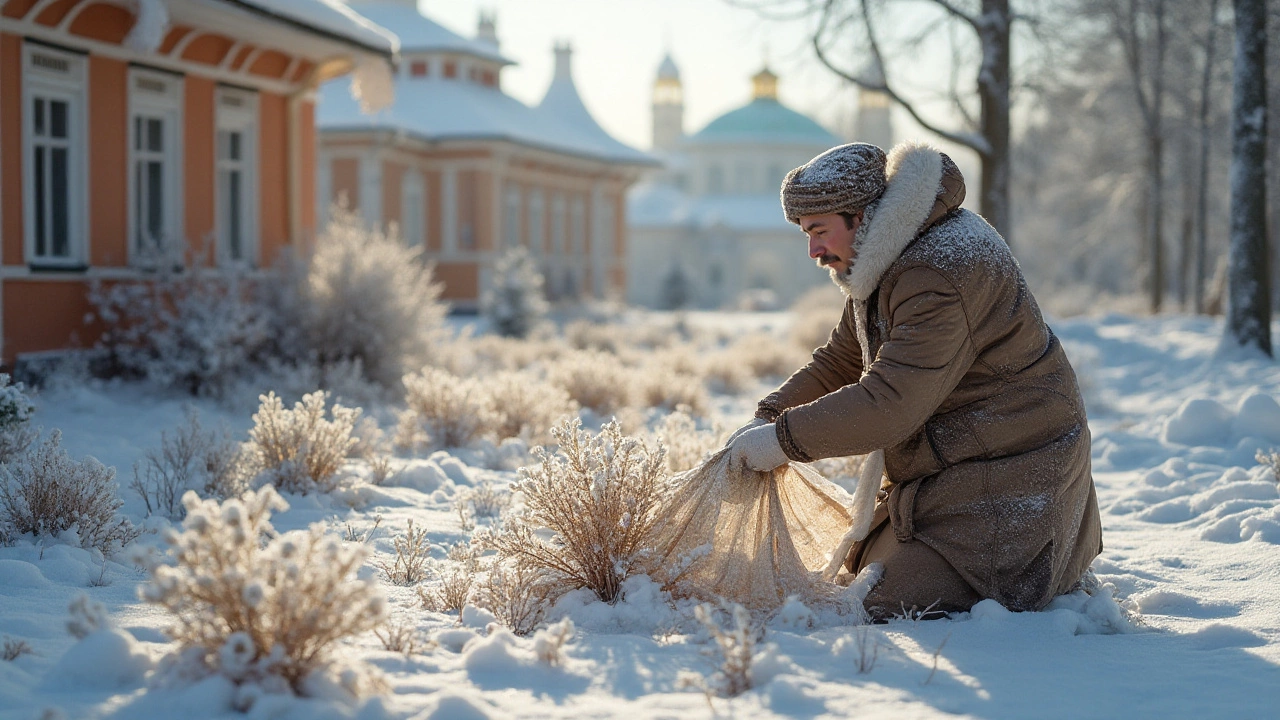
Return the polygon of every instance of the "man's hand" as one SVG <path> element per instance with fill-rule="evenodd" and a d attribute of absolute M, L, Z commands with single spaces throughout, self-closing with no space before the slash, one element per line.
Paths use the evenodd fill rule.
<path fill-rule="evenodd" d="M 744 463 L 749 469 L 762 472 L 769 472 L 788 462 L 788 458 L 783 451 L 777 439 L 775 425 L 770 423 L 743 431 L 730 445 L 730 463 Z"/>
<path fill-rule="evenodd" d="M 744 432 L 770 423 L 762 418 L 754 417 L 754 418 L 733 432 L 727 439 L 725 443 L 725 447 L 729 447 Z"/>

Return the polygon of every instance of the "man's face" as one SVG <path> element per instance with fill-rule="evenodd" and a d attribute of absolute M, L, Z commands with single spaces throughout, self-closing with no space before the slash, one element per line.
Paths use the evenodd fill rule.
<path fill-rule="evenodd" d="M 816 260 L 819 266 L 826 267 L 840 274 L 847 274 L 851 267 L 856 256 L 853 246 L 857 231 L 863 219 L 863 212 L 859 211 L 848 220 L 840 214 L 829 214 L 799 217 L 799 225 L 808 238 L 808 249 L 810 257 Z"/>

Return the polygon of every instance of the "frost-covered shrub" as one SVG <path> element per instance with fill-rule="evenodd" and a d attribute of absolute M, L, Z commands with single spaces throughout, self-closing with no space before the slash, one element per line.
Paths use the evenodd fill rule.
<path fill-rule="evenodd" d="M 476 604 L 490 611 L 500 623 L 517 635 L 529 635 L 542 620 L 548 608 L 560 591 L 559 583 L 542 567 L 518 562 L 494 562 L 476 591 Z"/>
<path fill-rule="evenodd" d="M 739 365 L 753 378 L 773 378 L 789 376 L 807 362 L 807 356 L 792 344 L 769 333 L 759 332 L 743 336 L 735 341 L 726 351 L 723 356 L 725 360 Z"/>
<path fill-rule="evenodd" d="M 705 430 L 700 430 L 692 416 L 687 412 L 680 410 L 663 417 L 655 430 L 654 434 L 658 440 L 667 450 L 667 470 L 672 473 L 679 473 L 697 466 L 705 455 L 722 447 L 726 439 L 726 431 L 717 425 Z"/>
<path fill-rule="evenodd" d="M 548 441 L 550 428 L 563 417 L 577 413 L 576 405 L 565 389 L 542 380 L 537 374 L 526 371 L 508 372 L 497 373 L 484 379 L 484 388 L 488 398 L 494 434 L 498 440 L 517 437 L 532 443 Z"/>
<path fill-rule="evenodd" d="M 845 299 L 837 288 L 825 285 L 813 289 L 800 296 L 789 309 L 794 319 L 789 333 L 792 344 L 807 352 L 825 345 L 832 331 L 840 321 L 845 305 Z"/>
<path fill-rule="evenodd" d="M 725 394 L 739 394 L 746 390 L 752 378 L 750 369 L 736 358 L 730 351 L 720 351 L 710 357 L 704 368 L 705 382 L 713 392 Z"/>
<path fill-rule="evenodd" d="M 413 655 L 419 649 L 421 642 L 421 633 L 415 625 L 404 621 L 394 621 L 387 623 L 384 627 L 375 629 L 374 633 L 382 643 L 384 649 L 390 652 L 397 652 L 406 655 Z"/>
<path fill-rule="evenodd" d="M 563 332 L 565 341 L 572 347 L 578 350 L 598 351 L 618 355 L 627 345 L 627 341 L 624 331 L 617 324 L 595 322 L 585 319 L 577 319 L 565 325 Z"/>
<path fill-rule="evenodd" d="M 502 336 L 520 338 L 527 337 L 546 314 L 548 307 L 545 297 L 543 277 L 534 260 L 524 247 L 515 247 L 501 254 L 495 261 L 491 285 L 482 298 L 482 310 L 493 331 Z"/>
<path fill-rule="evenodd" d="M 648 544 L 655 523 L 657 504 L 664 494 L 665 451 L 660 444 L 654 451 L 636 438 L 623 436 L 616 422 L 607 423 L 597 436 L 584 430 L 576 417 L 551 431 L 560 448 L 550 457 L 542 447 L 534 450 L 538 466 L 519 469 L 520 478 L 512 487 L 526 499 L 524 512 L 507 520 L 501 529 L 482 535 L 478 541 L 497 550 L 501 558 L 510 559 L 516 568 L 531 567 L 546 571 L 567 586 L 592 589 L 603 602 L 613 603 L 620 598 L 621 584 L 629 575 L 646 572 Z"/>
<path fill-rule="evenodd" d="M 734 603 L 723 603 L 720 609 L 705 603 L 695 607 L 695 616 L 716 643 L 718 670 L 707 679 L 705 689 L 722 697 L 734 697 L 753 687 L 752 666 L 757 646 L 763 638 L 763 628 L 755 625 L 749 612 L 741 605 Z"/>
<path fill-rule="evenodd" d="M 411 518 L 404 535 L 393 538 L 395 556 L 390 562 L 381 560 L 376 563 L 392 584 L 400 586 L 410 586 L 418 583 L 426 577 L 430 549 L 425 528 L 415 528 Z"/>
<path fill-rule="evenodd" d="M 276 309 L 265 299 L 263 288 L 272 286 L 274 279 L 254 281 L 236 269 L 211 270 L 197 266 L 181 269 L 173 260 L 159 259 L 155 276 L 143 280 L 110 283 L 94 282 L 88 296 L 95 316 L 106 326 L 100 340 L 116 370 L 122 373 L 142 377 L 198 395 L 222 395 L 230 384 L 261 367 L 266 360 L 279 352 Z"/>
<path fill-rule="evenodd" d="M 632 374 L 615 355 L 597 351 L 578 351 L 565 356 L 550 370 L 548 380 L 567 391 L 571 398 L 581 406 L 588 408 L 600 415 L 607 416 L 629 403 L 631 396 Z"/>
<path fill-rule="evenodd" d="M 396 443 L 402 447 L 412 449 L 427 447 L 464 447 L 482 434 L 492 424 L 491 413 L 484 388 L 479 380 L 457 377 L 446 371 L 435 367 L 424 367 L 421 371 L 407 375 L 403 379 L 406 409 L 400 413 Z"/>
<path fill-rule="evenodd" d="M 69 634 L 76 639 L 82 639 L 93 633 L 110 627 L 110 622 L 105 607 L 102 603 L 92 600 L 86 593 L 79 593 L 70 602 L 68 606 L 68 616 L 66 627 Z"/>
<path fill-rule="evenodd" d="M 332 421 L 325 418 L 327 393 L 319 391 L 305 396 L 292 410 L 287 410 L 273 392 L 260 397 L 260 409 L 253 417 L 254 426 L 249 432 L 250 441 L 247 448 L 252 466 L 263 479 L 282 490 L 304 494 L 314 491 L 327 492 L 335 489 L 339 481 L 338 475 L 355 440 L 351 435 L 362 410 L 358 408 L 348 408 L 335 404 L 331 409 Z"/>
<path fill-rule="evenodd" d="M 573 637 L 575 630 L 574 622 L 567 617 L 535 633 L 533 640 L 533 648 L 535 656 L 540 663 L 554 667 L 562 665 L 565 659 L 564 649 L 569 640 Z"/>
<path fill-rule="evenodd" d="M 298 292 L 300 302 L 293 305 L 311 353 L 323 366 L 345 361 L 359 361 L 367 378 L 390 388 L 411 368 L 420 366 L 430 359 L 432 346 L 439 340 L 447 307 L 438 299 L 443 286 L 433 281 L 434 266 L 423 261 L 420 250 L 408 247 L 399 240 L 365 228 L 357 214 L 334 207 L 331 222 L 318 237 Z"/>
<path fill-rule="evenodd" d="M 461 614 L 462 610 L 471 599 L 475 576 L 479 570 L 479 563 L 475 550 L 465 543 L 458 543 L 450 547 L 447 559 L 430 561 L 429 567 L 432 580 L 429 587 L 417 587 L 417 593 L 424 609 L 433 612 Z"/>
<path fill-rule="evenodd" d="M 201 496 L 223 499 L 240 495 L 248 487 L 248 464 L 240 444 L 230 439 L 225 432 L 204 431 L 197 413 L 193 410 L 188 412 L 186 421 L 172 433 L 161 432 L 161 448 L 146 450 L 143 462 L 133 465 L 134 478 L 129 487 L 143 498 L 148 514 L 157 513 L 170 518 L 180 518 L 184 510 L 180 499 L 187 490 L 196 490 Z"/>
<path fill-rule="evenodd" d="M 27 449 L 39 433 L 30 426 L 30 420 L 34 412 L 34 406 L 25 393 L 22 383 L 10 384 L 10 375 L 0 372 L 0 464 L 8 462 Z"/>
<path fill-rule="evenodd" d="M 97 548 L 105 554 L 126 545 L 139 535 L 127 518 L 118 517 L 117 513 L 123 502 L 119 497 L 114 468 L 109 468 L 90 456 L 76 463 L 60 445 L 61 432 L 55 429 L 42 444 L 10 463 L 0 466 L 0 523 L 8 526 L 15 535 L 24 534 L 58 536 L 73 530 L 82 548 Z"/>
<path fill-rule="evenodd" d="M 1270 469 L 1274 480 L 1280 482 L 1280 450 L 1273 448 L 1268 451 L 1257 450 L 1255 458 L 1259 464 Z"/>
<path fill-rule="evenodd" d="M 457 512 L 461 515 L 466 514 L 473 518 L 498 518 L 510 506 L 512 498 L 510 492 L 495 485 L 490 479 L 486 478 L 473 487 L 459 492 L 456 503 L 466 507 L 458 508 Z"/>
<path fill-rule="evenodd" d="M 646 407 L 660 408 L 671 412 L 679 407 L 700 415 L 705 413 L 709 405 L 709 398 L 703 382 L 700 377 L 676 373 L 661 365 L 646 367 L 638 371 L 635 380 L 636 393 L 641 403 Z"/>
<path fill-rule="evenodd" d="M 236 705 L 245 710 L 258 694 L 288 692 L 305 695 L 317 677 L 331 673 L 333 650 L 340 640 L 376 628 L 386 620 L 388 607 L 374 580 L 359 581 L 352 579 L 366 558 L 365 545 L 345 545 L 336 537 L 326 536 L 320 524 L 276 536 L 270 522 L 271 512 L 289 507 L 271 485 L 222 503 L 201 499 L 190 491 L 182 499 L 188 511 L 180 532 L 169 530 L 164 539 L 169 548 L 162 556 L 139 558 L 151 573 L 151 581 L 139 590 L 142 600 L 162 606 L 172 614 L 173 624 L 166 630 L 180 648 L 164 661 L 165 674 L 176 681 L 194 681 L 217 673 L 239 686 Z M 360 667 L 338 673 L 340 686 L 356 695 L 375 686 Z"/>
<path fill-rule="evenodd" d="M 23 639 L 5 636 L 0 644 L 0 660 L 7 661 L 13 661 L 25 654 L 34 654 L 34 649 Z"/>

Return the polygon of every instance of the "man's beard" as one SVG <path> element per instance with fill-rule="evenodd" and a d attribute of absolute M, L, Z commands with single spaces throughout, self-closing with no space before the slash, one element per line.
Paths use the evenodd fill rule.
<path fill-rule="evenodd" d="M 852 273 L 852 263 L 843 271 L 838 270 L 834 267 L 828 267 L 829 273 L 832 281 L 847 297 L 852 295 L 851 279 Z"/>

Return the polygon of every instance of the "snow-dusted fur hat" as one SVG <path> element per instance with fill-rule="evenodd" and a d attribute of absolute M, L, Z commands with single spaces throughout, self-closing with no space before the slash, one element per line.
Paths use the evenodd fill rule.
<path fill-rule="evenodd" d="M 781 203 L 788 222 L 799 224 L 799 217 L 845 212 L 856 213 L 878 198 L 886 189 L 886 152 L 879 147 L 866 143 L 848 143 L 826 151 L 786 175 L 781 188 Z"/>

